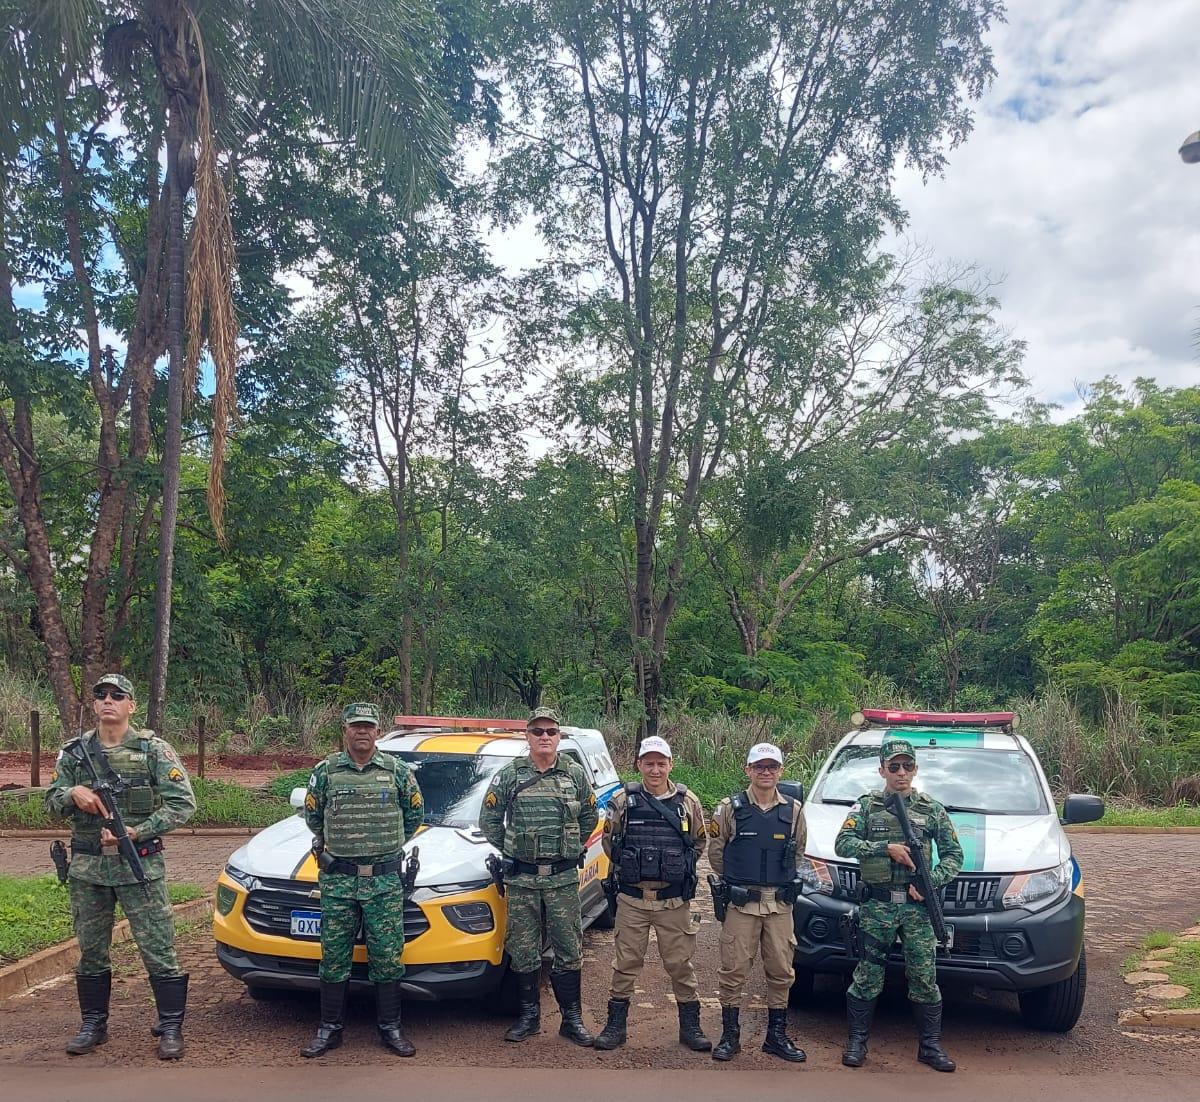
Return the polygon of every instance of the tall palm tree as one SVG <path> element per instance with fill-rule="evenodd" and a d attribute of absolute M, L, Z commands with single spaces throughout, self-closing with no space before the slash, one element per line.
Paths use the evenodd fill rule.
<path fill-rule="evenodd" d="M 428 187 L 449 140 L 449 121 L 431 76 L 439 23 L 423 0 L 0 0 L 4 37 L 0 42 L 0 103 L 21 105 L 47 61 L 85 71 L 96 50 L 95 28 L 104 26 L 104 67 L 112 74 L 139 82 L 145 94 L 160 97 L 166 111 L 167 271 L 167 408 L 162 459 L 163 487 L 149 709 L 150 726 L 161 726 L 169 650 L 172 586 L 184 409 L 194 390 L 203 347 L 208 346 L 215 377 L 208 503 L 217 538 L 224 537 L 222 470 L 227 431 L 234 413 L 238 331 L 232 296 L 235 262 L 228 196 L 218 169 L 218 148 L 236 148 L 278 89 L 306 100 L 321 137 L 352 142 L 364 158 L 384 167 L 393 186 L 414 205 Z M 18 141 L 19 128 L 5 118 L 0 143 Z M 190 235 L 186 233 L 186 208 L 193 189 L 196 195 Z"/>

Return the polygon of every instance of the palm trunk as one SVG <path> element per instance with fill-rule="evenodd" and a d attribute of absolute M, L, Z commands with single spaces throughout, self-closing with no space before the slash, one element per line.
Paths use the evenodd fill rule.
<path fill-rule="evenodd" d="M 163 493 L 160 520 L 158 572 L 151 663 L 148 725 L 155 730 L 162 729 L 169 655 L 175 539 L 178 514 L 182 435 L 184 335 L 184 244 L 183 191 L 179 177 L 182 123 L 173 113 L 168 128 L 167 157 L 168 206 L 167 243 L 168 277 L 168 323 L 167 327 L 168 367 L 167 405 L 162 463 Z"/>

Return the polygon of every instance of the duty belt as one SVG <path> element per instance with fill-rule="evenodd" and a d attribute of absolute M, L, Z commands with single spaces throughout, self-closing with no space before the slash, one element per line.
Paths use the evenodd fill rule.
<path fill-rule="evenodd" d="M 878 901 L 896 904 L 902 904 L 915 901 L 910 899 L 907 889 L 894 889 L 881 885 L 868 885 L 869 898 Z"/>
<path fill-rule="evenodd" d="M 554 875 L 574 868 L 578 868 L 580 864 L 578 859 L 565 859 L 555 862 L 538 864 L 521 861 L 510 857 L 506 871 L 514 875 L 522 875 L 529 874 L 541 876 Z"/>
<path fill-rule="evenodd" d="M 652 901 L 660 901 L 682 897 L 682 886 L 677 885 L 654 889 L 618 884 L 618 892 L 639 899 L 646 899 Z"/>
<path fill-rule="evenodd" d="M 73 855 L 83 854 L 97 856 L 113 857 L 120 855 L 119 846 L 115 843 L 102 846 L 98 841 L 72 838 L 70 846 Z M 145 841 L 139 840 L 133 843 L 139 857 L 148 857 L 162 852 L 164 847 L 161 838 L 156 837 Z"/>
<path fill-rule="evenodd" d="M 361 877 L 370 877 L 399 872 L 405 860 L 402 855 L 387 861 L 371 864 L 359 864 L 323 853 L 318 858 L 318 864 L 322 871 Z"/>

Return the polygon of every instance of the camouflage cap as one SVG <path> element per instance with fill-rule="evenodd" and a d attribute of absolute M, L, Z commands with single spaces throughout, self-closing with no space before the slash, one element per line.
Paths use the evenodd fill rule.
<path fill-rule="evenodd" d="M 128 694 L 132 699 L 136 696 L 133 684 L 130 679 L 120 674 L 114 673 L 109 673 L 100 677 L 93 686 L 93 691 L 103 686 L 110 686 Z"/>
<path fill-rule="evenodd" d="M 557 713 L 554 709 L 547 707 L 538 707 L 532 710 L 527 720 L 527 727 L 531 725 L 537 720 L 542 719 L 551 721 L 557 725 L 561 726 L 561 721 Z"/>
<path fill-rule="evenodd" d="M 880 760 L 883 764 L 897 756 L 909 756 L 915 760 L 916 756 L 914 746 L 909 740 L 900 738 L 889 738 L 884 740 L 880 748 Z"/>
<path fill-rule="evenodd" d="M 368 724 L 378 727 L 380 720 L 380 710 L 376 704 L 368 702 L 356 702 L 348 705 L 343 709 L 342 720 L 344 725 L 359 724 Z"/>

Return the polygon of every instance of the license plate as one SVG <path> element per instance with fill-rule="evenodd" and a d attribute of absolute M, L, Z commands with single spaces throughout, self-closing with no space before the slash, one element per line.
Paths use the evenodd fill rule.
<path fill-rule="evenodd" d="M 292 910 L 291 915 L 291 935 L 302 937 L 319 937 L 321 932 L 321 911 Z"/>

